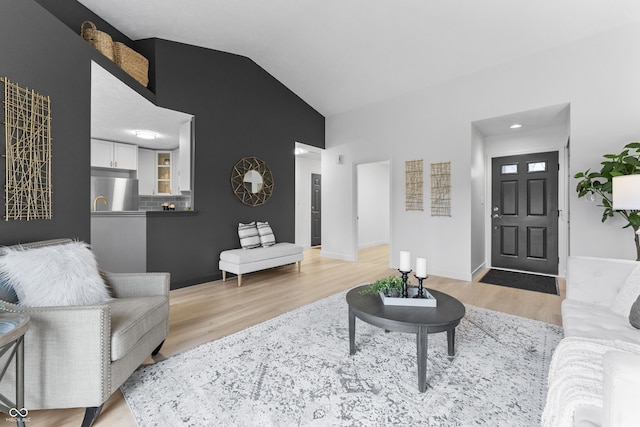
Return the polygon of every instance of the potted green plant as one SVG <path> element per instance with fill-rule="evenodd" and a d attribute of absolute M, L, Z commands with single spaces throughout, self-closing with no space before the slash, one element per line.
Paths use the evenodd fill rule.
<path fill-rule="evenodd" d="M 625 146 L 623 151 L 618 154 L 606 154 L 602 156 L 606 159 L 600 163 L 602 166 L 599 172 L 593 172 L 589 169 L 583 172 L 577 173 L 574 177 L 580 180 L 577 185 L 576 189 L 579 198 L 589 195 L 596 195 L 601 197 L 604 209 L 601 221 L 603 222 L 617 214 L 623 218 L 627 223 L 622 228 L 631 228 L 634 232 L 637 260 L 640 261 L 640 240 L 637 232 L 640 228 L 640 211 L 634 210 L 614 210 L 612 206 L 612 181 L 613 177 L 627 175 L 640 174 L 640 142 L 631 142 Z"/>
<path fill-rule="evenodd" d="M 369 285 L 369 287 L 360 292 L 364 295 L 369 294 L 377 294 L 382 291 L 386 296 L 398 297 L 402 294 L 403 286 L 402 277 L 397 275 L 393 275 L 388 277 L 380 279 Z"/>

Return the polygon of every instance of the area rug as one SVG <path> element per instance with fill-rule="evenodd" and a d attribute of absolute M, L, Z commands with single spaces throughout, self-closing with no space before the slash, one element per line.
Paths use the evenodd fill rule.
<path fill-rule="evenodd" d="M 535 274 L 509 271 L 504 270 L 490 269 L 479 281 L 483 283 L 498 285 L 526 290 L 546 293 L 555 295 L 559 295 L 558 291 L 557 280 L 555 277 Z"/>
<path fill-rule="evenodd" d="M 430 335 L 428 344 L 427 391 L 421 394 L 417 389 L 416 334 L 390 333 L 356 320 L 356 355 L 349 356 L 348 315 L 345 291 L 239 332 L 137 370 L 121 388 L 139 426 L 433 426 L 539 426 L 546 395 L 546 377 L 553 350 L 562 336 L 562 329 L 558 326 L 470 306 L 456 331 L 456 358 L 448 360 L 446 333 Z"/>

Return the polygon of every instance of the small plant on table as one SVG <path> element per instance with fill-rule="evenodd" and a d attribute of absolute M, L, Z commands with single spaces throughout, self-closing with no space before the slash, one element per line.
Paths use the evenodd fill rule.
<path fill-rule="evenodd" d="M 381 292 L 385 294 L 385 296 L 397 296 L 401 295 L 403 290 L 403 286 L 402 277 L 397 275 L 393 275 L 388 277 L 380 279 L 369 285 L 369 287 L 360 292 L 364 295 L 371 294 L 377 294 Z"/>

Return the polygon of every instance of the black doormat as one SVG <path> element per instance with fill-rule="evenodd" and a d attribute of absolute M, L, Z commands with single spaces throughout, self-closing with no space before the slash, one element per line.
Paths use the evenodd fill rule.
<path fill-rule="evenodd" d="M 478 281 L 484 283 L 498 285 L 526 290 L 546 293 L 555 295 L 559 295 L 556 278 L 554 277 L 525 273 L 501 270 L 491 269 Z"/>

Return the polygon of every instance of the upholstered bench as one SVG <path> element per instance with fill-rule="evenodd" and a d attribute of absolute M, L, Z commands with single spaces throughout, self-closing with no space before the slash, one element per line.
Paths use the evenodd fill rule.
<path fill-rule="evenodd" d="M 242 278 L 242 274 L 281 266 L 289 264 L 296 263 L 299 272 L 301 262 L 304 258 L 303 247 L 290 243 L 282 242 L 266 247 L 259 247 L 251 249 L 233 249 L 220 252 L 219 269 L 222 271 L 223 281 L 226 281 L 226 272 L 237 274 L 238 286 L 241 286 Z"/>

